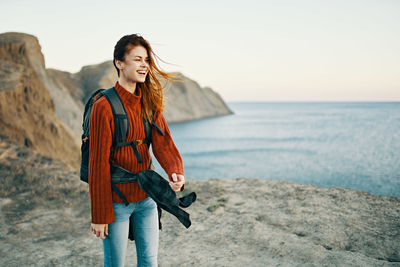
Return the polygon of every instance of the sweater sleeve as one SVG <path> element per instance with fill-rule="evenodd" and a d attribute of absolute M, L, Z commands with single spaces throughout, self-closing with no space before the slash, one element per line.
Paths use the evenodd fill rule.
<path fill-rule="evenodd" d="M 152 127 L 152 147 L 153 153 L 156 158 L 162 167 L 168 175 L 170 181 L 172 181 L 172 173 L 180 174 L 184 175 L 184 171 L 182 159 L 180 153 L 175 145 L 170 133 L 167 123 L 164 117 L 161 112 L 154 112 L 154 121 L 161 129 L 164 132 L 165 136 L 160 134 L 156 127 Z M 181 193 L 184 189 L 184 184 L 180 189 Z"/>
<path fill-rule="evenodd" d="M 112 197 L 111 180 L 109 160 L 112 143 L 112 124 L 113 120 L 111 108 L 108 104 L 103 102 L 99 99 L 93 105 L 89 121 L 89 163 L 88 165 L 89 171 L 88 175 L 89 187 L 91 202 L 91 209 L 92 223 L 101 224 L 107 224 L 113 222 L 115 219 L 112 201 Z"/>

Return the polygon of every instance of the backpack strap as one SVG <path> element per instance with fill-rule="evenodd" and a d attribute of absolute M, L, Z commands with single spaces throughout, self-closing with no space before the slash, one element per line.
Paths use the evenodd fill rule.
<path fill-rule="evenodd" d="M 152 139 L 152 126 L 150 122 L 146 119 L 143 116 L 143 121 L 145 132 L 145 136 L 146 136 L 143 142 L 143 143 L 147 145 L 149 150 L 150 150 L 150 147 Z M 150 162 L 148 168 L 154 170 L 155 168 L 152 162 L 152 158 L 150 156 Z M 153 115 L 152 110 L 150 114 L 151 121 L 153 121 Z M 159 214 L 160 216 L 160 213 Z"/>
<path fill-rule="evenodd" d="M 151 135 L 151 128 L 152 127 L 154 126 L 162 136 L 165 136 L 164 132 L 161 129 L 154 121 L 154 119 L 152 107 L 150 103 L 150 125 L 148 125 L 149 123 L 149 121 L 148 121 L 143 118 L 143 121 L 145 125 L 146 135 L 146 140 L 148 137 L 147 131 L 148 132 L 150 133 L 149 135 Z M 151 141 L 151 136 L 148 142 L 150 145 Z M 142 102 L 141 103 L 142 105 Z"/>
<path fill-rule="evenodd" d="M 144 138 L 143 143 L 145 143 L 148 147 L 149 148 L 150 148 L 151 140 L 151 126 L 149 122 L 144 118 L 143 117 L 143 121 L 145 133 L 145 140 Z"/>
<path fill-rule="evenodd" d="M 165 136 L 165 134 L 161 129 L 154 121 L 152 118 L 152 123 L 151 121 L 152 126 L 156 127 L 156 128 L 161 135 L 164 136 Z"/>
<path fill-rule="evenodd" d="M 121 99 L 116 90 L 114 86 L 102 92 L 103 94 L 107 99 L 111 106 L 114 118 L 115 126 L 115 140 L 117 143 L 126 140 L 128 131 L 129 131 L 129 120 L 124 106 Z"/>
<path fill-rule="evenodd" d="M 116 90 L 115 87 L 113 87 L 106 90 L 102 91 L 103 95 L 105 96 L 109 103 L 111 107 L 113 115 L 115 129 L 112 147 L 111 154 L 111 158 L 114 153 L 118 148 L 122 146 L 123 142 L 127 139 L 127 135 L 129 130 L 129 119 L 126 111 L 121 99 Z M 135 154 L 138 157 L 138 153 L 134 146 Z"/>
<path fill-rule="evenodd" d="M 115 191 L 119 197 L 123 200 L 125 205 L 128 206 L 129 204 L 128 200 L 126 198 L 116 185 L 115 183 L 111 182 L 111 186 L 114 192 Z"/>

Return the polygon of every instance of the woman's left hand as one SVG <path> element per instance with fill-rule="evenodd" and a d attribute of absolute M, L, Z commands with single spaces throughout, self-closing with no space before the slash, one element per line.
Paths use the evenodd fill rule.
<path fill-rule="evenodd" d="M 179 192 L 181 188 L 185 183 L 185 179 L 184 175 L 174 173 L 173 172 L 171 176 L 173 181 L 170 181 L 169 183 L 173 191 L 178 192 Z"/>

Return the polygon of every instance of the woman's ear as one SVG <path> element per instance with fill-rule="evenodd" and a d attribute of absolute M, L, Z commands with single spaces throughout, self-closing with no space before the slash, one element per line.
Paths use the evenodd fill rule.
<path fill-rule="evenodd" d="M 118 68 L 118 69 L 122 70 L 123 68 L 123 62 L 119 60 L 115 59 L 115 64 Z"/>

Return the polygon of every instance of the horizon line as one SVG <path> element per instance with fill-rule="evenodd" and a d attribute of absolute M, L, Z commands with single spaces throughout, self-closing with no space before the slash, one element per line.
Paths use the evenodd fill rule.
<path fill-rule="evenodd" d="M 257 100 L 250 100 L 246 101 L 242 100 L 237 100 L 229 101 L 227 100 L 224 102 L 229 103 L 400 103 L 400 100 L 348 100 L 298 100 L 267 100 L 263 101 Z"/>

